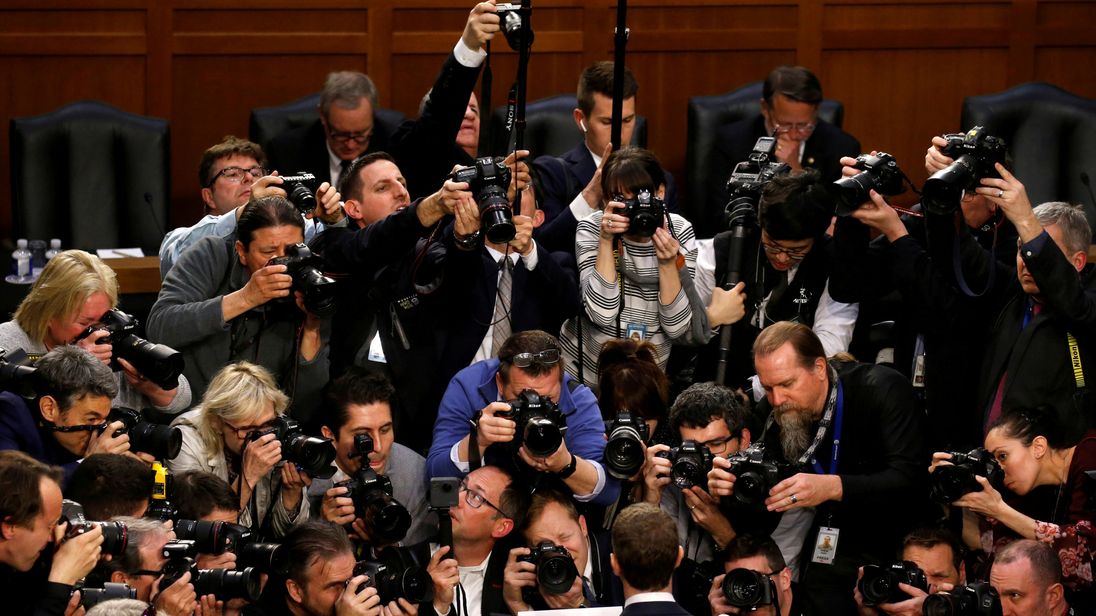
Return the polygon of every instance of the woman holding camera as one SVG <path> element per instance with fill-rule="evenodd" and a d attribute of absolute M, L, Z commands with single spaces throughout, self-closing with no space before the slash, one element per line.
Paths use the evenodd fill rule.
<path fill-rule="evenodd" d="M 982 490 L 966 494 L 952 504 L 964 508 L 964 537 L 972 547 L 980 547 L 991 556 L 999 544 L 1012 534 L 1053 544 L 1062 564 L 1064 585 L 1075 595 L 1070 598 L 1071 605 L 1094 605 L 1093 562 L 1096 551 L 1096 478 L 1087 474 L 1096 470 L 1096 431 L 1089 431 L 1077 442 L 1068 442 L 1066 430 L 1051 407 L 1041 406 L 1033 409 L 1016 409 L 1006 412 L 991 425 L 984 442 L 985 450 L 992 455 L 1003 471 L 1005 487 L 1018 496 L 1027 496 L 1038 487 L 1047 486 L 1044 511 L 1036 518 L 1031 510 L 1039 505 L 1026 500 L 1014 506 L 982 476 L 974 476 Z M 941 464 L 949 464 L 950 453 L 934 453 L 931 471 Z"/>
<path fill-rule="evenodd" d="M 105 329 L 95 328 L 84 336 L 85 331 L 99 323 L 102 317 L 118 305 L 118 286 L 115 272 L 96 256 L 80 250 L 68 250 L 58 254 L 47 263 L 41 274 L 15 312 L 13 320 L 0 324 L 0 346 L 10 352 L 23 349 L 32 363 L 54 347 L 67 344 L 75 344 L 84 348 L 108 365 L 114 360 L 122 368 L 114 373 L 119 387 L 112 404 L 138 410 L 149 407 L 171 414 L 177 414 L 191 405 L 191 391 L 186 378 L 180 374 L 177 388 L 164 390 L 143 376 L 128 361 L 113 355 L 112 345 L 104 340 L 111 334 Z"/>
<path fill-rule="evenodd" d="M 680 216 L 667 212 L 661 200 L 665 191 L 665 174 L 653 153 L 641 148 L 625 147 L 610 154 L 603 164 L 601 179 L 603 194 L 611 196 L 603 211 L 596 212 L 578 223 L 575 242 L 584 312 L 564 323 L 561 335 L 566 370 L 581 381 L 593 382 L 597 375 L 597 359 L 604 343 L 615 338 L 649 341 L 657 351 L 659 367 L 665 369 L 672 341 L 689 334 L 693 319 L 693 305 L 699 303 L 691 284 L 697 256 L 692 225 Z"/>
<path fill-rule="evenodd" d="M 239 523 L 270 537 L 281 537 L 293 526 L 308 518 L 309 514 L 305 491 L 311 480 L 291 463 L 282 464 L 282 446 L 272 429 L 279 418 L 284 415 L 289 401 L 266 368 L 247 362 L 238 362 L 224 367 L 213 378 L 199 406 L 179 417 L 173 424 L 182 430 L 183 440 L 181 453 L 168 464 L 174 474 L 195 470 L 212 473 L 228 482 L 239 497 Z"/>

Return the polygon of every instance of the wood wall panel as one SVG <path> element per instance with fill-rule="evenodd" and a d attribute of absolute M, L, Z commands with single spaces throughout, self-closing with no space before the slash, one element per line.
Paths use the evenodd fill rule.
<path fill-rule="evenodd" d="M 132 112 L 168 118 L 172 123 L 173 224 L 187 223 L 200 213 L 194 175 L 200 152 L 226 134 L 246 135 L 250 108 L 278 104 L 317 91 L 328 70 L 365 70 L 379 86 L 381 104 L 412 115 L 462 29 L 471 3 L 465 0 L 238 0 L 227 5 L 220 0 L 6 0 L 0 8 L 0 120 L 0 185 L 8 187 L 8 118 L 45 113 L 74 100 L 97 98 Z M 683 175 L 687 101 L 690 96 L 720 93 L 759 79 L 776 63 L 802 63 L 817 70 L 828 96 L 846 102 L 846 127 L 867 147 L 891 150 L 915 180 L 924 178 L 921 162 L 928 135 L 957 129 L 962 97 L 995 92 L 1024 81 L 1046 80 L 1084 96 L 1096 97 L 1096 31 L 1096 2 L 1083 0 L 750 0 L 630 0 L 628 62 L 640 81 L 639 111 L 651 121 L 650 144 L 671 171 Z M 536 0 L 534 53 L 530 67 L 529 99 L 574 91 L 577 74 L 589 62 L 611 58 L 616 9 L 613 0 Z M 502 104 L 514 76 L 517 57 L 500 38 L 495 45 L 493 103 Z M 0 190 L 0 238 L 10 234 L 10 190 Z"/>

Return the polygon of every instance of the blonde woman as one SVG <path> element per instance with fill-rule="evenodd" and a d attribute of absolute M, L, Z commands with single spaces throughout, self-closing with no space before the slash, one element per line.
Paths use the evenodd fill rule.
<path fill-rule="evenodd" d="M 175 414 L 187 409 L 191 402 L 191 391 L 186 378 L 180 374 L 178 387 L 166 391 L 147 379 L 125 360 L 113 356 L 112 346 L 101 340 L 109 333 L 104 330 L 96 331 L 79 340 L 75 341 L 89 326 L 99 322 L 103 315 L 118 304 L 118 286 L 115 273 L 96 256 L 80 250 L 68 250 L 57 255 L 48 262 L 42 273 L 16 311 L 13 320 L 0 324 L 0 347 L 10 350 L 23 349 L 33 362 L 56 346 L 75 344 L 84 348 L 108 365 L 115 358 L 122 369 L 115 372 L 119 392 L 113 401 L 114 405 L 138 409 L 153 407 L 163 412 Z"/>
<path fill-rule="evenodd" d="M 282 461 L 281 444 L 271 432 L 251 441 L 252 433 L 264 431 L 285 413 L 289 399 L 277 386 L 271 374 L 263 367 L 247 362 L 238 362 L 224 367 L 215 375 L 198 407 L 178 417 L 173 424 L 181 429 L 183 436 L 182 452 L 168 464 L 173 473 L 195 470 L 211 473 L 227 481 L 239 497 L 239 523 L 264 532 L 273 537 L 281 537 L 294 525 L 308 518 L 309 513 L 304 491 L 311 480 L 292 464 L 277 465 Z"/>

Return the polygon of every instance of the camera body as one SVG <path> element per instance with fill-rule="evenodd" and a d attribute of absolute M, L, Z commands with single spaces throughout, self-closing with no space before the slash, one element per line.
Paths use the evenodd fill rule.
<path fill-rule="evenodd" d="M 914 563 L 910 561 L 899 561 L 887 567 L 866 564 L 863 568 L 863 575 L 857 585 L 862 596 L 864 605 L 870 607 L 901 602 L 911 597 L 899 588 L 898 583 L 904 583 L 928 592 L 928 581 L 923 571 Z"/>
<path fill-rule="evenodd" d="M 162 522 L 170 520 L 174 521 L 178 516 L 178 511 L 171 501 L 170 496 L 173 489 L 173 475 L 169 469 L 158 461 L 152 464 L 153 487 L 148 506 L 145 513 L 145 518 L 158 520 Z"/>
<path fill-rule="evenodd" d="M 513 215 L 507 193 L 512 176 L 511 170 L 505 165 L 501 157 L 482 157 L 476 159 L 473 165 L 455 169 L 448 177 L 454 182 L 467 182 L 479 209 L 482 229 L 486 238 L 493 243 L 501 244 L 511 241 L 517 233 L 513 221 Z"/>
<path fill-rule="evenodd" d="M 247 526 L 220 521 L 178 520 L 174 528 L 180 545 L 193 545 L 193 553 L 180 551 L 177 555 L 181 557 L 192 557 L 197 553 L 220 555 L 230 551 L 238 556 L 236 562 L 238 568 L 251 567 L 262 573 L 283 573 L 287 568 L 288 564 L 285 559 L 285 555 L 279 544 L 257 542 L 255 536 Z M 182 548 L 171 548 L 176 551 Z"/>
<path fill-rule="evenodd" d="M 497 11 L 500 21 L 500 27 L 511 49 L 519 51 L 521 47 L 520 34 L 524 18 L 522 12 L 522 3 L 497 3 Z M 533 33 L 531 29 L 529 31 L 530 39 L 526 43 L 531 46 Z"/>
<path fill-rule="evenodd" d="M 128 527 L 122 521 L 86 521 L 82 504 L 65 498 L 62 503 L 62 511 L 61 520 L 69 523 L 64 537 L 66 541 L 80 535 L 91 531 L 98 527 L 102 529 L 103 539 L 101 547 L 102 554 L 107 555 L 118 556 L 123 553 L 128 543 Z"/>
<path fill-rule="evenodd" d="M 744 506 L 755 509 L 763 509 L 770 490 L 778 483 L 792 474 L 790 465 L 780 463 L 767 456 L 764 443 L 755 443 L 746 449 L 730 455 L 726 458 L 730 464 L 728 471 L 736 476 L 732 500 Z"/>
<path fill-rule="evenodd" d="M 537 584 L 541 591 L 545 593 L 560 595 L 570 591 L 578 575 L 577 568 L 569 551 L 564 547 L 548 541 L 544 541 L 530 548 L 530 554 L 516 557 L 519 562 L 532 562 L 536 568 Z"/>
<path fill-rule="evenodd" d="M 376 473 L 366 461 L 353 477 L 345 481 L 336 483 L 335 487 L 347 487 L 346 496 L 353 500 L 357 517 L 363 520 L 369 535 L 373 542 L 379 545 L 396 543 L 402 539 L 410 527 L 412 521 L 410 513 L 400 502 L 393 497 L 393 487 L 391 481 L 387 476 Z"/>
<path fill-rule="evenodd" d="M 73 342 L 77 342 L 97 331 L 107 331 L 109 335 L 99 339 L 98 344 L 110 344 L 114 355 L 131 363 L 140 374 L 163 389 L 170 390 L 178 387 L 178 378 L 183 372 L 184 362 L 182 353 L 164 345 L 151 343 L 137 335 L 139 322 L 135 318 L 117 309 L 112 308 L 102 315 L 98 322 L 87 327 Z M 112 359 L 111 368 L 115 371 L 123 370 L 117 361 Z"/>
<path fill-rule="evenodd" d="M 286 273 L 292 277 L 293 281 L 292 291 L 302 292 L 304 306 L 312 314 L 323 317 L 333 314 L 337 308 L 336 299 L 336 281 L 322 273 L 323 263 L 322 259 L 316 255 L 303 242 L 286 246 L 284 256 L 271 258 L 266 265 L 283 265 L 287 267 Z M 292 302 L 294 297 L 290 295 L 285 301 Z"/>
<path fill-rule="evenodd" d="M 530 388 L 521 392 L 517 399 L 506 401 L 512 408 L 507 411 L 496 411 L 495 416 L 513 420 L 516 424 L 515 436 L 510 444 L 515 451 L 524 445 L 531 455 L 538 457 L 548 457 L 560 448 L 563 441 L 563 434 L 566 429 L 566 419 L 556 403 L 546 396 L 542 396 Z"/>
<path fill-rule="evenodd" d="M 92 588 L 80 587 L 80 604 L 86 611 L 102 602 L 117 599 L 136 599 L 137 590 L 124 583 L 105 582 L 102 588 Z"/>
<path fill-rule="evenodd" d="M 370 578 L 356 589 L 356 593 L 360 593 L 366 588 L 371 586 L 376 588 L 382 606 L 402 597 L 413 604 L 433 601 L 433 582 L 426 570 L 418 566 L 413 556 L 407 548 L 391 546 L 379 551 L 375 560 L 357 562 L 353 571 L 353 576 L 366 575 Z"/>
<path fill-rule="evenodd" d="M 252 566 L 236 570 L 222 569 L 198 569 L 194 559 L 198 552 L 195 541 L 174 540 L 165 544 L 161 554 L 166 560 L 161 570 L 163 578 L 160 582 L 160 589 L 167 589 L 176 582 L 187 572 L 191 573 L 190 583 L 199 597 L 212 593 L 218 600 L 228 601 L 232 599 L 241 598 L 252 602 L 258 600 L 261 588 L 260 575 Z"/>
<path fill-rule="evenodd" d="M 628 479 L 639 471 L 645 460 L 645 452 L 644 447 L 650 437 L 648 423 L 628 410 L 618 412 L 616 417 L 610 424 L 607 431 L 608 435 L 603 457 L 606 469 L 611 476 L 620 479 Z"/>
<path fill-rule="evenodd" d="M 181 450 L 182 434 L 179 428 L 154 423 L 145 421 L 139 412 L 125 407 L 116 407 L 111 410 L 106 420 L 108 424 L 119 420 L 125 425 L 113 433 L 114 438 L 128 433 L 129 439 L 130 451 L 148 453 L 158 460 L 174 459 Z"/>
<path fill-rule="evenodd" d="M 942 149 L 942 153 L 955 160 L 951 165 L 933 174 L 925 183 L 922 190 L 923 204 L 928 212 L 936 214 L 949 214 L 955 211 L 959 206 L 963 191 L 978 188 L 981 178 L 1000 178 L 994 164 L 1005 162 L 1007 147 L 1004 139 L 986 134 L 982 126 L 976 126 L 966 133 L 959 133 L 943 135 L 947 143 Z"/>
<path fill-rule="evenodd" d="M 1004 473 L 993 456 L 983 448 L 978 447 L 966 453 L 958 452 L 950 452 L 952 465 L 940 465 L 930 474 L 930 497 L 936 502 L 942 504 L 950 504 L 968 493 L 982 491 L 982 487 L 974 477 L 979 476 L 986 477 L 995 488 L 1001 490 L 1004 486 Z"/>
<path fill-rule="evenodd" d="M 954 588 L 950 591 L 945 591 L 926 596 L 923 606 L 923 615 L 928 616 L 1002 616 L 1002 607 L 999 595 L 995 588 L 988 582 L 976 582 Z"/>
<path fill-rule="evenodd" d="M 668 215 L 665 205 L 662 199 L 654 195 L 650 189 L 644 188 L 637 191 L 634 197 L 626 198 L 620 195 L 615 196 L 614 200 L 621 202 L 624 206 L 619 213 L 629 219 L 628 234 L 646 238 L 653 236 L 656 230 L 662 226 Z"/>
<path fill-rule="evenodd" d="M 724 226 L 729 227 L 741 221 L 755 221 L 763 187 L 776 176 L 790 172 L 791 168 L 786 163 L 775 161 L 776 138 L 772 137 L 760 137 L 746 160 L 736 164 L 726 184 L 729 200 L 724 212 Z"/>
<path fill-rule="evenodd" d="M 671 478 L 673 483 L 683 490 L 696 486 L 707 490 L 707 474 L 712 468 L 713 456 L 707 447 L 692 440 L 685 440 L 681 445 L 664 452 L 658 452 L 658 456 L 669 459 L 672 465 Z"/>
<path fill-rule="evenodd" d="M 285 191 L 288 201 L 303 215 L 311 213 L 315 210 L 317 204 L 315 196 L 315 192 L 319 189 L 320 183 L 314 174 L 304 171 L 299 171 L 293 175 L 281 176 L 282 180 L 281 188 Z"/>
<path fill-rule="evenodd" d="M 902 181 L 903 175 L 894 156 L 884 152 L 879 152 L 875 155 L 862 154 L 856 158 L 855 168 L 862 172 L 853 176 L 840 178 L 834 182 L 837 205 L 836 216 L 849 216 L 863 204 L 870 201 L 870 191 L 874 190 L 880 194 L 888 196 L 898 195 L 905 191 Z"/>
<path fill-rule="evenodd" d="M 749 608 L 751 612 L 762 606 L 772 605 L 777 595 L 775 584 L 770 575 L 765 574 L 744 568 L 737 568 L 727 573 L 723 580 L 721 587 L 724 596 L 729 605 L 740 608 Z"/>
<path fill-rule="evenodd" d="M 296 465 L 314 478 L 330 478 L 335 470 L 332 464 L 336 456 L 334 445 L 328 440 L 306 435 L 297 421 L 284 416 L 279 416 L 274 420 L 274 424 L 267 429 L 252 431 L 247 438 L 248 442 L 253 442 L 268 434 L 274 434 L 276 439 L 282 444 L 283 459 Z"/>
<path fill-rule="evenodd" d="M 35 367 L 23 364 L 27 358 L 25 351 L 18 349 L 10 352 L 6 349 L 0 347 L 0 391 L 11 391 L 27 398 L 35 397 L 33 374 L 37 371 Z"/>

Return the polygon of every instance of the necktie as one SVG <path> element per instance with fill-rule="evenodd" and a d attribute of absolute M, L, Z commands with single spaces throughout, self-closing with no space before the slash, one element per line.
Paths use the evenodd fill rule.
<path fill-rule="evenodd" d="M 346 176 L 347 172 L 354 161 L 350 160 L 340 160 L 340 171 L 336 183 L 336 190 L 340 189 L 344 180 Z"/>
<path fill-rule="evenodd" d="M 505 255 L 499 262 L 500 272 L 492 321 L 493 325 L 492 336 L 492 356 L 497 357 L 499 349 L 512 332 L 511 317 L 510 313 L 512 289 L 512 276 L 513 262 Z"/>

